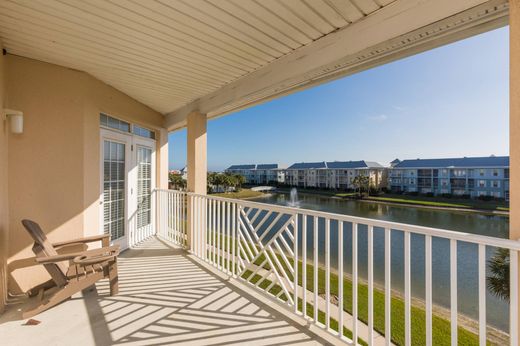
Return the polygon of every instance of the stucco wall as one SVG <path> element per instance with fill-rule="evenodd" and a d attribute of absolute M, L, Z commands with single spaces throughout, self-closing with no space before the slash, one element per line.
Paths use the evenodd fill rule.
<path fill-rule="evenodd" d="M 4 107 L 4 63 L 5 57 L 0 52 L 0 313 L 3 311 L 5 304 L 4 298 L 6 293 L 6 264 L 7 254 L 8 232 L 8 163 L 8 142 L 7 138 L 8 130 L 8 123 L 4 120 L 2 111 Z M 0 43 L 0 51 L 2 47 Z"/>
<path fill-rule="evenodd" d="M 33 256 L 30 239 L 19 222 L 24 218 L 32 218 L 40 224 L 51 241 L 70 239 L 99 233 L 100 164 L 99 160 L 100 148 L 99 113 L 102 111 L 125 120 L 159 130 L 163 123 L 163 116 L 86 73 L 18 56 L 7 55 L 6 86 L 9 107 L 22 110 L 24 114 L 24 134 L 9 136 L 8 170 L 9 184 L 9 264 L 9 291 L 14 292 L 23 291 L 49 278 L 41 267 L 27 267 L 30 263 L 21 259 Z M 159 138 L 157 142 L 162 143 L 165 138 Z"/>

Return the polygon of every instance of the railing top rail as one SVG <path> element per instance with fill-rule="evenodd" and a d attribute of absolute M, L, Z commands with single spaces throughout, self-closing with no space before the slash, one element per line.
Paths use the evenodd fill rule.
<path fill-rule="evenodd" d="M 520 241 L 480 235 L 464 232 L 413 225 L 381 220 L 326 212 L 271 204 L 213 196 L 204 195 L 187 192 L 172 190 L 157 190 L 178 193 L 183 193 L 189 196 L 194 196 L 209 199 L 236 203 L 247 207 L 264 209 L 289 214 L 299 214 L 316 217 L 346 222 L 361 224 L 424 235 L 428 235 L 441 238 L 453 239 L 471 243 L 480 244 L 520 251 Z"/>

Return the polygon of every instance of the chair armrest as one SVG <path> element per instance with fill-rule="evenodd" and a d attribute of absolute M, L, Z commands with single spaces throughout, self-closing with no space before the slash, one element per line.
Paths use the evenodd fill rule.
<path fill-rule="evenodd" d="M 107 247 L 96 249 L 75 253 L 59 255 L 43 257 L 41 258 L 36 258 L 36 260 L 39 264 L 54 263 L 71 260 L 79 256 L 95 256 L 106 255 L 110 254 L 111 257 L 116 257 L 119 253 L 119 244 L 114 246 Z"/>
<path fill-rule="evenodd" d="M 68 244 L 54 247 L 59 256 L 60 255 L 71 253 L 83 252 L 88 250 L 88 245 L 84 243 L 70 243 Z"/>
<path fill-rule="evenodd" d="M 54 247 L 66 245 L 73 243 L 87 243 L 99 241 L 103 241 L 105 239 L 110 237 L 110 235 L 106 234 L 101 235 L 92 236 L 81 238 L 65 241 L 55 243 L 51 243 Z"/>

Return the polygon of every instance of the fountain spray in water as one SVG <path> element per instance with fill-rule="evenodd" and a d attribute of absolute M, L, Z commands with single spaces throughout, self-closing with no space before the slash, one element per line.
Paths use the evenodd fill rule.
<path fill-rule="evenodd" d="M 292 188 L 290 191 L 290 199 L 288 203 L 289 206 L 294 207 L 299 207 L 299 204 L 297 190 L 296 188 Z"/>

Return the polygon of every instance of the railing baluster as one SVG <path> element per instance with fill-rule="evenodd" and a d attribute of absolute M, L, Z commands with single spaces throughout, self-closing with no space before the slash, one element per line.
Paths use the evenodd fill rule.
<path fill-rule="evenodd" d="M 487 337 L 486 334 L 487 330 L 486 317 L 486 246 L 482 244 L 479 244 L 478 249 L 478 255 L 479 295 L 479 341 L 480 345 L 486 345 L 486 341 Z"/>
<path fill-rule="evenodd" d="M 451 325 L 451 345 L 457 345 L 458 341 L 457 318 L 458 309 L 457 304 L 457 242 L 455 239 L 451 239 L 450 242 L 450 293 Z"/>
<path fill-rule="evenodd" d="M 314 217 L 313 228 L 313 234 L 314 240 L 313 244 L 314 248 L 313 260 L 314 264 L 314 278 L 313 282 L 314 286 L 314 309 L 313 307 L 314 315 L 314 322 L 317 323 L 318 321 L 318 310 L 319 306 L 318 299 L 318 267 L 319 269 L 318 262 L 318 217 Z"/>
<path fill-rule="evenodd" d="M 195 236 L 195 252 L 198 257 L 200 257 L 199 250 L 200 241 L 199 240 L 200 229 L 199 218 L 200 209 L 199 202 L 199 198 L 197 195 L 194 199 L 194 217 L 195 221 L 194 226 L 195 226 L 194 230 Z"/>
<path fill-rule="evenodd" d="M 371 224 L 368 227 L 368 339 L 367 341 L 369 345 L 373 344 L 374 337 L 373 336 L 374 332 L 373 311 L 373 234 L 374 228 Z"/>
<path fill-rule="evenodd" d="M 238 223 L 237 222 L 236 218 L 238 214 L 237 213 L 237 207 L 238 207 L 237 203 L 233 203 L 232 214 L 232 272 L 233 276 L 236 276 L 236 228 Z"/>
<path fill-rule="evenodd" d="M 228 275 L 231 271 L 231 267 L 230 269 L 231 262 L 230 253 L 231 253 L 230 248 L 230 203 L 226 201 L 226 249 L 227 265 L 227 269 Z"/>
<path fill-rule="evenodd" d="M 343 221 L 338 221 L 338 281 L 338 296 L 339 294 L 338 301 L 338 335 L 341 340 L 343 336 L 344 316 L 343 310 L 344 302 L 344 296 L 343 298 L 344 292 L 343 281 L 344 277 L 343 262 Z"/>
<path fill-rule="evenodd" d="M 202 199 L 202 204 L 203 208 L 202 213 L 202 221 L 203 223 L 201 239 L 202 241 L 202 255 L 204 260 L 207 261 L 207 233 L 208 235 L 207 226 L 208 228 L 207 221 L 208 216 L 207 212 L 207 208 L 208 200 L 205 196 Z"/>
<path fill-rule="evenodd" d="M 353 222 L 352 227 L 352 310 L 353 322 L 352 331 L 354 344 L 357 344 L 358 336 L 358 273 L 358 224 Z"/>
<path fill-rule="evenodd" d="M 181 201 L 182 195 L 179 193 L 175 193 L 175 204 L 174 206 L 176 222 L 175 242 L 180 245 L 182 245 L 182 230 L 181 209 Z"/>
<path fill-rule="evenodd" d="M 222 261 L 220 244 L 221 242 L 221 228 L 222 224 L 221 215 L 221 201 L 217 199 L 217 266 L 220 270 L 221 268 L 221 259 Z"/>
<path fill-rule="evenodd" d="M 425 296 L 426 312 L 426 346 L 432 346 L 432 237 L 426 234 L 425 239 Z"/>
<path fill-rule="evenodd" d="M 519 292 L 518 283 L 519 278 L 518 273 L 518 251 L 514 250 L 510 250 L 510 342 L 511 346 L 518 346 L 518 319 L 519 315 L 518 306 L 519 302 L 518 297 Z"/>
<path fill-rule="evenodd" d="M 404 281 L 405 299 L 405 345 L 410 346 L 411 344 L 411 273 L 410 242 L 411 234 L 405 230 L 404 235 L 404 251 L 405 273 Z"/>
<path fill-rule="evenodd" d="M 307 263 L 307 215 L 303 214 L 302 217 L 302 286 L 302 314 L 305 319 L 307 315 L 306 311 L 307 305 L 307 267 L 306 269 Z"/>
<path fill-rule="evenodd" d="M 193 223 L 195 219 L 194 216 L 194 197 L 193 195 L 189 195 L 189 199 L 190 217 L 190 229 L 187 231 L 190 232 L 190 235 L 191 240 L 190 249 L 188 250 L 192 251 L 195 249 L 194 246 L 194 225 Z"/>
<path fill-rule="evenodd" d="M 213 260 L 213 265 L 217 265 L 218 258 L 217 256 L 216 235 L 217 225 L 216 223 L 217 219 L 216 200 L 213 200 L 212 203 L 213 214 L 212 217 L 212 227 L 213 225 L 212 234 L 213 240 L 212 244 L 213 254 L 212 252 Z"/>
<path fill-rule="evenodd" d="M 327 332 L 330 328 L 330 220 L 328 217 L 325 221 L 325 325 Z"/>
<path fill-rule="evenodd" d="M 385 228 L 385 291 L 385 345 L 389 346 L 392 344 L 391 339 L 391 229 Z"/>
<path fill-rule="evenodd" d="M 293 258 L 294 272 L 293 276 L 294 284 L 294 311 L 297 315 L 298 311 L 298 263 L 299 259 L 298 258 L 298 214 L 296 214 L 292 217 L 294 217 L 294 222 L 293 226 L 294 234 L 294 238 L 293 242 L 294 248 L 293 253 L 294 251 L 294 260 Z M 305 292 L 302 293 L 305 294 Z"/>

